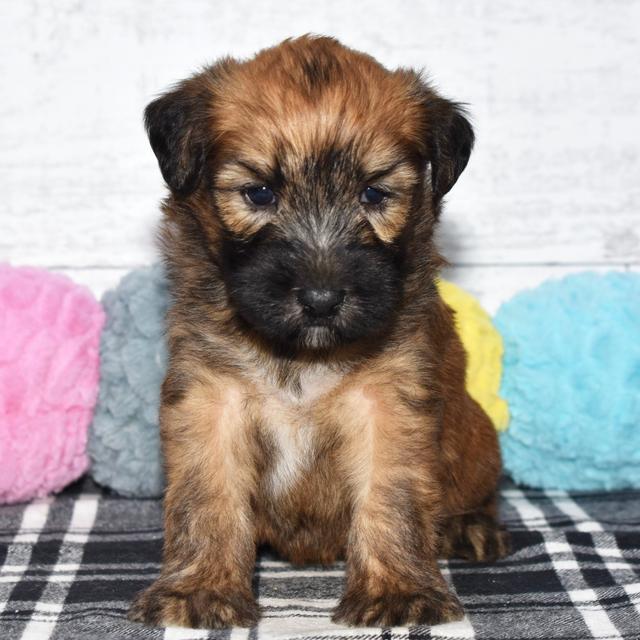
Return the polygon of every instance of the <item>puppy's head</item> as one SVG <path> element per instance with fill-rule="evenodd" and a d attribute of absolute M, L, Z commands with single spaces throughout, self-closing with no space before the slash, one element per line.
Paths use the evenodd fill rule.
<path fill-rule="evenodd" d="M 211 260 L 211 276 L 223 279 L 230 305 L 241 319 L 268 339 L 307 349 L 322 349 L 371 337 L 389 325 L 405 291 L 406 280 L 430 259 L 432 229 L 441 201 L 466 166 L 473 143 L 473 132 L 459 107 L 438 95 L 411 70 L 388 71 L 370 57 L 351 50 L 328 38 L 303 37 L 264 51 L 248 62 L 223 60 L 148 105 L 145 116 L 149 138 L 176 207 L 182 215 L 196 220 L 201 242 Z"/>

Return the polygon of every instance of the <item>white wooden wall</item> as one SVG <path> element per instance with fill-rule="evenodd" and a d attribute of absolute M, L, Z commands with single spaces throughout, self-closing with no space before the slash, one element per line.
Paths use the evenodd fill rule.
<path fill-rule="evenodd" d="M 370 52 L 387 65 L 425 67 L 445 95 L 469 103 L 477 131 L 477 146 L 468 169 L 450 195 L 441 230 L 441 243 L 454 268 L 448 275 L 479 295 L 490 311 L 516 291 L 549 277 L 587 268 L 640 269 L 640 2 L 631 0 L 491 0 L 367 1 L 323 0 L 168 0 L 0 0 L 0 260 L 61 270 L 101 293 L 131 268 L 154 261 L 153 234 L 163 185 L 140 121 L 145 103 L 169 84 L 222 55 L 247 56 L 286 37 L 309 32 L 332 34 L 351 46 Z"/>

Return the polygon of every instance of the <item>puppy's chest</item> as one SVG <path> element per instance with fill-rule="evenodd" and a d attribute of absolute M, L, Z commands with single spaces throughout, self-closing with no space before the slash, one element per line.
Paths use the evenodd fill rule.
<path fill-rule="evenodd" d="M 262 480 L 263 488 L 276 497 L 286 494 L 299 482 L 303 475 L 311 472 L 317 457 L 321 434 L 316 411 L 318 400 L 333 389 L 339 382 L 342 376 L 324 366 L 304 371 L 294 383 L 284 386 L 267 384 L 263 386 L 262 404 L 260 412 L 260 427 L 263 437 L 268 442 L 266 473 Z"/>

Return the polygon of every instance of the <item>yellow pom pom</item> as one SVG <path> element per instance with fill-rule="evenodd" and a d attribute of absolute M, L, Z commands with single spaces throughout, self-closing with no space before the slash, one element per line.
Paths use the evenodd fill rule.
<path fill-rule="evenodd" d="M 494 326 L 490 317 L 473 296 L 450 282 L 438 280 L 438 289 L 445 303 L 454 310 L 457 330 L 467 354 L 466 386 L 469 393 L 482 407 L 489 416 L 498 432 L 506 430 L 509 420 L 508 404 L 499 396 L 499 391 L 502 373 L 503 342 L 500 334 Z"/>

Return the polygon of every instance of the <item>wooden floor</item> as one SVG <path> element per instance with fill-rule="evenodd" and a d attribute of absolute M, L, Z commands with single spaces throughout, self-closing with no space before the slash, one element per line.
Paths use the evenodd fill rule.
<path fill-rule="evenodd" d="M 247 0 L 197 0 L 132 2 L 127 0 L 25 0 L 0 3 L 0 260 L 58 269 L 91 286 L 97 294 L 116 283 L 126 270 L 155 260 L 153 237 L 163 185 L 140 121 L 145 103 L 169 84 L 222 55 L 246 56 L 285 37 L 309 32 L 328 33 L 372 54 L 389 66 L 425 67 L 444 94 L 469 104 L 479 139 L 469 168 L 451 193 L 439 236 L 445 254 L 455 266 L 447 275 L 480 296 L 490 312 L 516 291 L 571 271 L 640 268 L 640 2 L 627 0 L 456 2 L 450 0 L 345 2 L 340 0 L 282 2 Z"/>

